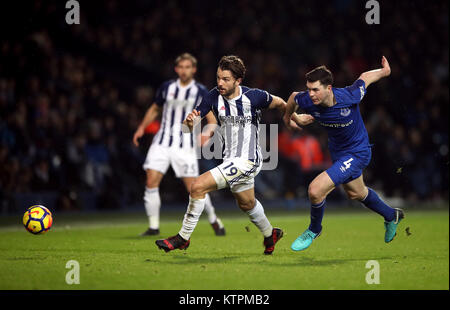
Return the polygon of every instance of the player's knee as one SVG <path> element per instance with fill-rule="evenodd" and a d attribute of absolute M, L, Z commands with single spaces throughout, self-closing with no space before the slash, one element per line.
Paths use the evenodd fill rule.
<path fill-rule="evenodd" d="M 309 198 L 312 203 L 317 203 L 323 201 L 324 197 L 323 196 L 322 190 L 321 192 L 319 185 L 318 187 L 315 183 L 311 183 L 308 188 L 308 196 Z"/>
<path fill-rule="evenodd" d="M 159 181 L 155 178 L 151 176 L 147 176 L 146 181 L 146 187 L 149 188 L 155 188 L 159 186 Z"/>
<path fill-rule="evenodd" d="M 254 208 L 256 202 L 254 198 L 250 198 L 243 201 L 238 201 L 239 208 L 243 211 L 248 211 Z"/>
<path fill-rule="evenodd" d="M 198 179 L 195 179 L 192 183 L 191 185 L 190 192 L 191 197 L 195 198 L 199 198 L 204 196 L 206 193 L 205 188 L 202 183 L 203 182 L 198 181 Z"/>
<path fill-rule="evenodd" d="M 359 193 L 355 191 L 346 191 L 347 197 L 352 200 L 363 200 L 365 196 L 364 197 L 363 193 Z"/>

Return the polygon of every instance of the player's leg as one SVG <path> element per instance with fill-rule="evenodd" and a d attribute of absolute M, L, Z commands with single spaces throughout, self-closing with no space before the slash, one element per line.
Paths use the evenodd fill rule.
<path fill-rule="evenodd" d="M 167 154 L 167 149 L 156 143 L 151 145 L 147 153 L 143 168 L 146 172 L 146 183 L 143 200 L 144 200 L 144 204 L 149 221 L 149 227 L 142 235 L 159 235 L 159 220 L 161 201 L 159 191 L 159 185 L 169 166 L 169 160 Z"/>
<path fill-rule="evenodd" d="M 308 196 L 311 203 L 310 215 L 310 219 L 311 219 L 309 228 L 313 233 L 319 234 L 322 229 L 321 225 L 326 204 L 326 196 L 336 187 L 326 170 L 317 176 L 310 184 L 308 190 Z"/>
<path fill-rule="evenodd" d="M 221 220 L 217 216 L 215 212 L 215 209 L 210 198 L 209 194 L 205 194 L 205 206 L 204 208 L 208 217 L 208 220 L 217 236 L 224 236 L 225 234 L 225 229 L 223 224 Z M 185 186 L 188 193 L 190 193 L 191 187 L 195 179 L 195 177 L 183 177 L 182 180 Z"/>
<path fill-rule="evenodd" d="M 311 203 L 310 212 L 310 226 L 291 244 L 291 250 L 298 251 L 304 250 L 309 247 L 315 238 L 319 237 L 322 231 L 322 221 L 326 204 L 326 196 L 335 188 L 335 184 L 329 175 L 327 171 L 322 171 L 310 184 L 308 190 L 308 196 Z"/>
<path fill-rule="evenodd" d="M 159 185 L 164 175 L 164 174 L 158 171 L 151 169 L 146 169 L 146 185 L 144 195 L 144 204 L 147 216 L 149 220 L 149 228 L 145 232 L 141 234 L 142 236 L 151 235 L 159 235 L 159 224 L 161 201 L 159 191 Z"/>
<path fill-rule="evenodd" d="M 178 234 L 167 239 L 157 240 L 156 245 L 161 249 L 163 249 L 167 252 L 174 249 L 187 249 L 190 243 L 190 237 L 196 226 L 205 206 L 206 194 L 219 188 L 218 187 L 216 182 L 210 171 L 208 171 L 196 178 L 192 182 L 187 210 L 184 216 L 182 226 Z"/>
<path fill-rule="evenodd" d="M 234 187 L 232 188 L 232 192 L 238 204 L 239 208 L 247 214 L 250 220 L 260 231 L 263 234 L 264 238 L 263 244 L 265 248 L 264 254 L 268 255 L 273 253 L 275 244 L 281 239 L 283 235 L 283 231 L 278 228 L 273 228 L 271 224 L 265 214 L 264 209 L 262 205 L 255 197 L 254 191 L 254 187 L 250 187 L 252 188 L 241 191 L 236 192 Z"/>
<path fill-rule="evenodd" d="M 373 189 L 367 187 L 364 183 L 362 173 L 359 177 L 343 185 L 345 191 L 350 199 L 357 200 L 364 204 L 368 208 L 384 217 L 386 230 L 385 235 L 385 242 L 389 242 L 392 241 L 396 234 L 396 230 L 397 226 L 400 221 L 404 216 L 404 212 L 400 209 L 396 209 L 391 207 L 384 202 L 377 194 Z"/>

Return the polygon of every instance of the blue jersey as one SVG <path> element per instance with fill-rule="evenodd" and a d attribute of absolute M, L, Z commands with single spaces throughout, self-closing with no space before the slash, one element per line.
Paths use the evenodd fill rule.
<path fill-rule="evenodd" d="M 259 131 L 260 111 L 269 106 L 272 101 L 272 97 L 268 92 L 258 89 L 253 89 L 243 86 L 239 86 L 239 95 L 231 99 L 227 99 L 220 94 L 217 88 L 212 89 L 208 94 L 204 96 L 202 101 L 195 109 L 200 112 L 202 118 L 212 110 L 218 122 L 219 128 L 218 132 L 224 147 L 224 159 L 236 157 L 254 160 L 260 162 L 262 159 L 260 147 L 258 139 Z"/>
<path fill-rule="evenodd" d="M 359 108 L 359 104 L 366 92 L 364 81 L 359 79 L 353 85 L 343 88 L 332 88 L 336 103 L 334 106 L 328 107 L 313 104 L 308 92 L 300 92 L 296 95 L 294 100 L 302 110 L 314 117 L 316 121 L 328 131 L 328 141 L 330 152 L 333 158 L 338 154 L 341 154 L 349 151 L 354 152 L 365 150 L 370 146 L 368 135 Z"/>

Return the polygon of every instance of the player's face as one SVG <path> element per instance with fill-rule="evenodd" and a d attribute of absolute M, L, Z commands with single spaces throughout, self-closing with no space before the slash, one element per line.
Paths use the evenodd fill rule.
<path fill-rule="evenodd" d="M 186 84 L 190 82 L 193 78 L 195 73 L 196 73 L 196 67 L 194 66 L 193 65 L 191 61 L 187 59 L 186 59 L 179 61 L 177 65 L 175 67 L 175 71 L 178 75 L 179 78 L 182 83 Z"/>
<path fill-rule="evenodd" d="M 308 90 L 309 95 L 314 104 L 317 105 L 321 104 L 325 101 L 327 101 L 330 96 L 331 92 L 331 85 L 326 85 L 328 86 L 322 85 L 320 81 L 311 82 L 307 81 L 306 86 Z"/>
<path fill-rule="evenodd" d="M 233 76 L 231 71 L 227 70 L 222 70 L 218 67 L 217 74 L 217 87 L 221 95 L 227 98 L 233 98 L 235 94 L 240 83 L 242 79 L 235 79 Z"/>

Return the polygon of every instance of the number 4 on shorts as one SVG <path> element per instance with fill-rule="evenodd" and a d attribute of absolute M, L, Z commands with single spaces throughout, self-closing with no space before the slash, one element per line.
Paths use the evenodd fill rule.
<path fill-rule="evenodd" d="M 351 161 L 353 161 L 353 158 L 352 158 L 348 159 L 349 160 L 343 162 L 345 166 L 345 170 L 346 169 L 350 168 L 351 164 Z"/>

